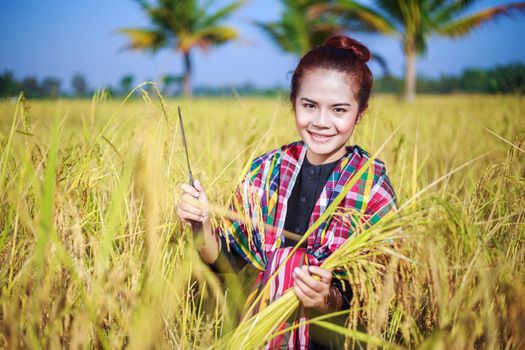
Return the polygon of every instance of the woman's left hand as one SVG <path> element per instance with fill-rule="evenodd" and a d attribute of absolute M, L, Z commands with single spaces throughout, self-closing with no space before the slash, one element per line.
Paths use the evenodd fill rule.
<path fill-rule="evenodd" d="M 334 296 L 331 290 L 332 272 L 317 266 L 309 266 L 303 265 L 301 268 L 297 267 L 294 269 L 293 274 L 295 280 L 294 291 L 305 308 L 314 308 L 322 312 L 330 311 L 333 301 L 329 299 Z M 317 275 L 320 279 L 313 278 Z"/>

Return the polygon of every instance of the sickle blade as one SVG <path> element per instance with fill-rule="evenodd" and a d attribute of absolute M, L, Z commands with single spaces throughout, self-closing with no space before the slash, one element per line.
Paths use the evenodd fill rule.
<path fill-rule="evenodd" d="M 188 172 L 189 180 L 191 186 L 194 187 L 194 179 L 191 170 L 187 145 L 184 128 L 182 119 L 181 110 L 180 106 L 178 106 L 178 113 L 180 126 L 182 137 L 183 146 L 184 146 L 187 163 Z"/>

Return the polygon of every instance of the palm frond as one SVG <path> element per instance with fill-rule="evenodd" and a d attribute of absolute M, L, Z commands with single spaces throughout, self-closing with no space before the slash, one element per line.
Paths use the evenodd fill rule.
<path fill-rule="evenodd" d="M 335 3 L 323 3 L 311 6 L 306 15 L 311 18 L 316 18 L 323 15 L 329 14 L 333 14 L 343 18 L 346 27 L 353 26 L 360 26 L 357 30 L 368 31 L 378 31 L 387 34 L 391 34 L 398 33 L 395 24 L 379 12 L 369 7 L 353 1 L 339 1 Z"/>
<path fill-rule="evenodd" d="M 242 6 L 245 2 L 245 0 L 239 0 L 231 3 L 217 10 L 212 14 L 204 17 L 199 23 L 200 27 L 204 27 L 214 26 L 219 22 L 225 19 Z"/>
<path fill-rule="evenodd" d="M 254 21 L 253 24 L 264 32 L 275 45 L 279 47 L 285 52 L 293 53 L 298 55 L 300 54 L 292 44 L 293 40 L 290 40 L 286 34 L 284 29 L 282 23 L 278 22 L 274 22 L 268 23 L 258 21 Z"/>
<path fill-rule="evenodd" d="M 403 1 L 383 0 L 376 0 L 375 3 L 376 7 L 382 10 L 382 12 L 389 16 L 392 20 L 400 24 L 404 24 L 404 19 L 403 14 L 401 8 Z"/>
<path fill-rule="evenodd" d="M 129 40 L 129 44 L 125 46 L 125 49 L 134 50 L 149 50 L 154 52 L 166 46 L 167 42 L 167 37 L 163 32 L 154 30 L 135 28 L 120 28 L 117 32 L 121 33 L 127 36 Z"/>
<path fill-rule="evenodd" d="M 226 26 L 216 26 L 214 27 L 208 27 L 195 33 L 193 37 L 195 38 L 194 45 L 198 46 L 205 50 L 211 46 L 220 44 L 237 39 L 238 37 L 238 31 L 232 27 Z"/>
<path fill-rule="evenodd" d="M 135 0 L 139 5 L 142 9 L 143 10 L 147 12 L 151 7 L 151 4 L 146 0 Z"/>
<path fill-rule="evenodd" d="M 387 62 L 385 58 L 380 54 L 376 52 L 371 52 L 372 57 L 371 59 L 377 63 L 381 68 L 384 76 L 389 76 L 391 75 L 389 67 Z"/>
<path fill-rule="evenodd" d="M 284 51 L 299 56 L 303 55 L 314 47 L 320 45 L 329 37 L 335 35 L 344 31 L 345 27 L 340 16 L 331 12 L 316 11 L 315 7 L 320 5 L 311 0 L 297 1 L 286 0 L 282 2 L 285 7 L 280 19 L 277 21 L 268 23 L 262 22 L 252 22 L 258 27 L 279 47 Z"/>
<path fill-rule="evenodd" d="M 434 0 L 432 5 L 426 8 L 426 12 L 433 15 L 432 21 L 436 23 L 442 23 L 447 22 L 461 15 L 478 0 L 468 0 L 452 1 L 452 2 L 445 0 Z"/>
<path fill-rule="evenodd" d="M 449 37 L 459 37 L 467 35 L 474 29 L 478 28 L 482 25 L 492 21 L 494 21 L 504 16 L 507 17 L 512 17 L 517 14 L 525 14 L 525 2 L 516 2 L 514 3 L 492 7 L 478 12 L 474 14 L 455 20 L 449 22 L 440 27 L 436 30 L 438 34 Z"/>

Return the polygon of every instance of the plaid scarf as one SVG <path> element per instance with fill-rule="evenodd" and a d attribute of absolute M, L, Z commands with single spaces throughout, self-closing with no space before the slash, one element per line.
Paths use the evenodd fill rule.
<path fill-rule="evenodd" d="M 259 271 L 255 284 L 245 305 L 251 305 L 270 278 L 284 261 L 292 249 L 291 247 L 281 248 L 285 239 L 283 233 L 288 201 L 306 154 L 307 147 L 303 142 L 299 141 L 269 152 L 254 160 L 245 178 L 237 188 L 231 205 L 231 209 L 251 219 L 250 223 L 226 220 L 218 230 L 225 238 L 230 248 Z M 345 242 L 359 224 L 373 225 L 396 206 L 394 192 L 387 176 L 384 163 L 375 159 L 369 163 L 367 170 L 350 190 L 338 207 L 337 213 L 324 222 L 308 237 L 306 249 L 298 248 L 276 277 L 270 281 L 271 285 L 255 309 L 255 313 L 259 311 L 275 300 L 294 284 L 292 273 L 295 267 L 303 265 L 319 265 L 333 252 Z M 346 153 L 338 162 L 328 179 L 315 205 L 309 221 L 309 227 L 317 220 L 342 190 L 345 185 L 371 156 L 358 145 L 346 147 Z M 308 328 L 304 309 L 300 307 L 293 323 L 303 323 L 301 327 L 272 339 L 266 347 L 272 349 L 286 347 L 290 349 L 302 349 L 308 347 Z M 360 213 L 360 219 L 348 219 L 348 213 Z M 284 329 L 291 324 L 283 323 L 278 330 Z"/>

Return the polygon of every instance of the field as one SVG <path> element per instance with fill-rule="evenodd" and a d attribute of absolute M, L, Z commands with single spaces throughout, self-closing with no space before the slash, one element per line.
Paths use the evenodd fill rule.
<path fill-rule="evenodd" d="M 225 207 L 248 162 L 261 153 L 297 139 L 292 111 L 285 99 L 197 99 L 190 101 L 160 100 L 153 94 L 126 101 L 107 100 L 104 94 L 98 94 L 91 100 L 25 101 L 0 101 L 0 348 L 168 348 L 183 349 L 227 347 L 246 348 L 246 339 L 236 338 L 226 344 L 218 342 L 237 326 L 243 294 L 234 276 L 225 277 L 227 289 L 196 255 L 192 233 L 174 215 L 181 183 L 188 181 L 175 106 L 182 104 L 191 161 L 195 177 L 201 180 L 214 205 Z M 336 330 L 347 335 L 347 346 L 456 349 L 469 348 L 497 348 L 516 349 L 525 347 L 525 99 L 521 96 L 420 96 L 414 104 L 406 104 L 391 96 L 374 96 L 369 111 L 351 139 L 373 154 L 389 136 L 393 136 L 378 155 L 385 163 L 401 207 L 397 223 L 403 234 L 391 259 L 381 266 L 352 275 L 355 295 L 345 328 Z"/>

